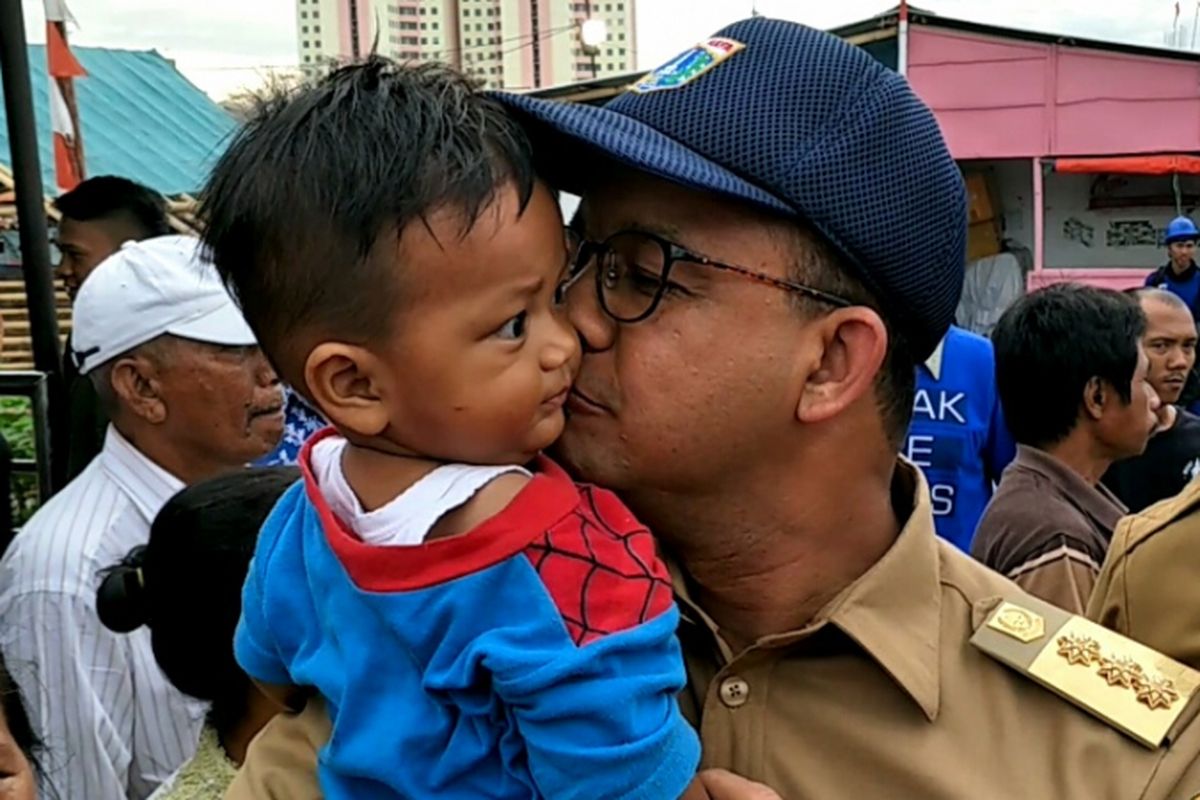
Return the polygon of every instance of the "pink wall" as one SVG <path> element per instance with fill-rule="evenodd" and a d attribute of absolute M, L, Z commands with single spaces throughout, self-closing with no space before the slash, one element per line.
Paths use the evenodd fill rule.
<path fill-rule="evenodd" d="M 908 77 L 915 90 L 934 110 L 954 156 L 959 159 L 1144 153 L 1170 151 L 1200 151 L 1200 62 L 1148 57 L 982 36 L 915 25 L 910 29 Z"/>

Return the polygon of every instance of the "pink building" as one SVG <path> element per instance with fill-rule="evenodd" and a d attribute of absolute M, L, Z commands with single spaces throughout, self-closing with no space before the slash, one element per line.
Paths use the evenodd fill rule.
<path fill-rule="evenodd" d="M 982 172 L 1000 239 L 1031 252 L 1030 287 L 1068 278 L 1120 288 L 1140 283 L 1146 272 L 1166 259 L 1160 236 L 1168 221 L 1179 213 L 1194 214 L 1200 200 L 1200 55 L 1191 52 L 1125 45 L 994 27 L 939 16 L 910 9 L 904 65 L 901 64 L 898 10 L 834 31 L 894 68 L 902 68 L 913 87 L 935 112 L 950 148 L 967 173 Z"/>

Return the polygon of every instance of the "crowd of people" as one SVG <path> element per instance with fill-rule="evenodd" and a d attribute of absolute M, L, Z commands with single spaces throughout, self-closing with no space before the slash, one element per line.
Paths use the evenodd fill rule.
<path fill-rule="evenodd" d="M 0 781 L 15 797 L 192 800 L 262 798 L 611 798 L 747 800 L 812 797 L 1185 798 L 1200 796 L 1200 595 L 1193 596 L 1200 492 L 1200 418 L 1186 408 L 1196 383 L 1197 227 L 1179 219 L 1167 231 L 1171 262 L 1130 293 L 1062 283 L 1016 299 L 986 339 L 953 325 L 964 276 L 966 203 L 962 177 L 931 114 L 902 78 L 853 45 L 801 25 L 755 17 L 718 31 L 685 76 L 668 63 L 601 108 L 481 90 L 447 66 L 368 59 L 265 99 L 221 156 L 201 197 L 202 238 L 172 233 L 159 195 L 123 177 L 94 177 L 58 199 L 60 267 L 74 306 L 68 346 L 72 480 L 23 526 L 0 562 Z M 560 192 L 580 198 L 574 218 L 562 219 Z"/>

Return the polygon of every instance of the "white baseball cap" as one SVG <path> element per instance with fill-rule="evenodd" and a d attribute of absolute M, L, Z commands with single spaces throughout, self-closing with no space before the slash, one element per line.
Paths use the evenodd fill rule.
<path fill-rule="evenodd" d="M 256 338 L 216 272 L 215 266 L 203 256 L 198 238 L 172 235 L 125 243 L 91 273 L 78 292 L 73 309 L 72 354 L 83 375 L 110 360 L 164 334 L 222 346 L 255 346 Z"/>

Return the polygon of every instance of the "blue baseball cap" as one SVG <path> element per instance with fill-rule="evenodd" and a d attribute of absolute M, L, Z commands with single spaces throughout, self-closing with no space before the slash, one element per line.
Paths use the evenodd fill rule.
<path fill-rule="evenodd" d="M 828 239 L 846 257 L 860 279 L 878 295 L 892 321 L 922 360 L 932 352 L 953 320 L 963 283 L 967 215 L 964 183 L 930 110 L 916 97 L 906 80 L 859 48 L 821 31 L 787 21 L 756 18 L 736 22 L 640 79 L 602 107 L 503 93 L 493 95 L 529 132 L 537 159 L 551 181 L 570 191 L 591 153 L 687 187 L 724 196 L 803 221 Z"/>

